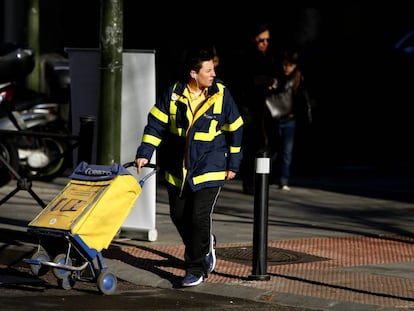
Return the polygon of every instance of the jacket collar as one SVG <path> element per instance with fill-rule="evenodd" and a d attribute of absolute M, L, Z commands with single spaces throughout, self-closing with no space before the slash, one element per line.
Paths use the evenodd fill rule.
<path fill-rule="evenodd" d="M 181 96 L 183 96 L 187 83 L 179 82 L 176 86 L 173 92 Z M 213 83 L 208 89 L 207 97 L 209 97 L 218 92 L 219 90 L 216 80 Z"/>

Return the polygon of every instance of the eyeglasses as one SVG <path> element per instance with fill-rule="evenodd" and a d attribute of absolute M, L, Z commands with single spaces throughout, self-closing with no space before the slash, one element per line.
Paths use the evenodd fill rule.
<path fill-rule="evenodd" d="M 258 39 L 257 41 L 258 43 L 262 43 L 266 41 L 269 42 L 270 40 L 270 38 L 261 38 L 263 39 Z"/>

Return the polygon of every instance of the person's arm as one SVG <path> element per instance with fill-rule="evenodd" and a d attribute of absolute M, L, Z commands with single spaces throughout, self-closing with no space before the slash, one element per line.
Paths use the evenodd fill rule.
<path fill-rule="evenodd" d="M 226 175 L 226 179 L 230 179 L 234 178 L 239 169 L 241 163 L 242 157 L 242 147 L 243 125 L 244 123 L 237 106 L 232 96 L 227 88 L 224 91 L 224 97 L 223 101 L 226 117 L 227 123 L 223 127 L 223 131 L 225 131 L 228 137 L 229 152 Z"/>
<path fill-rule="evenodd" d="M 307 120 L 309 124 L 312 123 L 312 101 L 309 92 L 305 83 L 304 77 L 301 73 L 300 78 L 300 82 L 299 89 L 301 94 L 303 98 L 304 103 L 306 106 L 306 114 Z"/>
<path fill-rule="evenodd" d="M 163 138 L 168 126 L 169 120 L 169 105 L 172 91 L 171 87 L 169 90 L 164 93 L 162 98 L 160 98 L 157 102 L 152 108 L 148 115 L 148 120 L 143 132 L 141 144 L 138 146 L 136 154 L 135 161 L 137 168 L 137 172 L 139 175 L 141 168 L 149 162 L 155 150 L 160 144 Z"/>

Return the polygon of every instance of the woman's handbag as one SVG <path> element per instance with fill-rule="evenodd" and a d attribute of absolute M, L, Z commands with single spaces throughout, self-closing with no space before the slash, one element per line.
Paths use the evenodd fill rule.
<path fill-rule="evenodd" d="M 266 104 L 267 107 L 273 118 L 278 119 L 283 116 L 287 114 L 291 111 L 292 101 L 292 90 L 293 89 L 290 88 L 286 89 L 281 92 L 274 92 L 267 96 L 265 100 Z"/>

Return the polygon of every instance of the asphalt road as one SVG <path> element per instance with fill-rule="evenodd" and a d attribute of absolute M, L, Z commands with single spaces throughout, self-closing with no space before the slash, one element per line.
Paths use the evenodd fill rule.
<path fill-rule="evenodd" d="M 41 277 L 34 277 L 29 268 L 19 265 L 8 267 L 0 265 L 0 275 L 7 276 L 7 280 L 3 277 L 0 283 L 1 290 L 0 297 L 1 310 L 54 310 L 139 310 L 143 311 L 172 310 L 219 310 L 223 311 L 230 310 L 241 310 L 246 311 L 250 310 L 301 311 L 310 310 L 303 308 L 271 304 L 244 299 L 200 293 L 191 291 L 140 286 L 129 282 L 118 279 L 116 294 L 108 296 L 100 294 L 95 284 L 88 282 L 79 282 L 70 290 L 64 290 L 57 285 L 56 278 L 49 272 Z"/>

